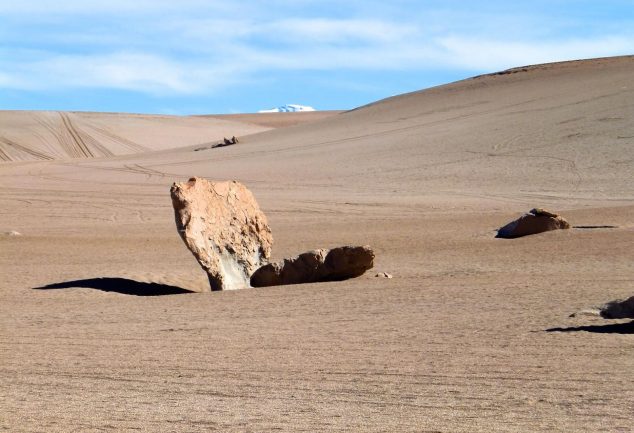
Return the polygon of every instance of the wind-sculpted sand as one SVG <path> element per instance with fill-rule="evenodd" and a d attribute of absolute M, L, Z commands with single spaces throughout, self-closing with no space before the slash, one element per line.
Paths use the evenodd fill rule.
<path fill-rule="evenodd" d="M 45 161 L 32 155 L 0 164 L 0 233 L 19 232 L 22 236 L 0 236 L 0 426 L 8 431 L 375 431 L 510 432 L 631 431 L 634 408 L 634 325 L 630 319 L 611 320 L 569 313 L 634 295 L 634 122 L 634 57 L 624 57 L 521 68 L 396 97 L 316 121 L 249 135 L 234 132 L 193 137 L 125 155 Z M 175 231 L 169 186 L 193 176 L 242 182 L 254 193 L 275 235 L 272 262 L 313 248 L 371 244 L 375 255 L 373 270 L 352 280 L 207 293 L 208 279 Z M 563 214 L 572 227 L 514 239 L 495 239 L 496 229 L 536 206 Z M 219 139 L 240 134 L 238 145 L 195 151 L 195 144 Z M 30 144 L 15 131 L 1 134 L 28 150 L 54 156 L 45 145 Z M 153 123 L 152 134 L 176 134 L 174 119 Z M 147 147 L 144 141 L 113 126 L 111 132 Z M 43 133 L 25 126 L 24 135 Z M 3 125 L 12 113 L 1 112 Z M 374 277 L 386 271 L 392 279 Z"/>

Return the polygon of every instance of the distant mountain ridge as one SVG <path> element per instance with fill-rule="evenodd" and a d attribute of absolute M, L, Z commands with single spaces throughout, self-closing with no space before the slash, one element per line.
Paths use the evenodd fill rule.
<path fill-rule="evenodd" d="M 260 113 L 283 112 L 292 112 L 313 111 L 317 111 L 313 107 L 296 104 L 288 104 L 270 109 L 257 111 Z"/>

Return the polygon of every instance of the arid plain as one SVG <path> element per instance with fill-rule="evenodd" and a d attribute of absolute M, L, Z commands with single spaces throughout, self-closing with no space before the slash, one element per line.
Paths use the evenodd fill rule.
<path fill-rule="evenodd" d="M 383 100 L 351 111 L 180 117 L 90 113 L 0 112 L 0 428 L 10 432 L 201 431 L 621 432 L 634 432 L 634 324 L 629 320 L 610 321 L 594 316 L 569 314 L 634 293 L 634 56 L 523 67 Z M 176 233 L 169 186 L 192 176 L 240 180 L 252 190 L 272 227 L 274 260 L 315 248 L 369 243 L 376 251 L 375 268 L 358 278 L 340 282 L 275 287 L 210 293 L 205 275 Z M 564 215 L 573 226 L 616 226 L 611 228 L 561 230 L 512 240 L 495 239 L 495 229 L 534 207 L 543 207 Z M 209 145 L 234 134 L 241 140 L 237 145 L 211 149 Z M 392 279 L 374 277 L 378 271 L 393 274 Z"/>

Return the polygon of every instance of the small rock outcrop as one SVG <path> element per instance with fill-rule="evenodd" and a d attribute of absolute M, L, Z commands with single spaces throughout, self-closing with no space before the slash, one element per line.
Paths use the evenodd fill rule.
<path fill-rule="evenodd" d="M 256 270 L 251 277 L 250 282 L 253 287 L 264 287 L 268 286 L 344 280 L 362 275 L 365 271 L 373 267 L 374 253 L 369 246 L 345 246 L 331 249 L 320 249 L 304 253 L 292 258 L 283 259 L 282 261 L 265 265 Z"/>
<path fill-rule="evenodd" d="M 504 226 L 499 229 L 496 237 L 501 238 L 515 238 L 553 230 L 564 229 L 569 229 L 570 225 L 563 217 L 540 208 L 535 208 L 526 214 Z"/>
<path fill-rule="evenodd" d="M 619 319 L 630 318 L 634 319 L 634 296 L 633 296 L 625 300 L 617 300 L 609 302 L 605 304 L 599 308 L 599 313 L 603 318 L 610 319 Z"/>
<path fill-rule="evenodd" d="M 202 178 L 192 178 L 186 182 L 173 184 L 170 191 L 175 214 L 177 229 L 182 239 L 208 275 L 211 290 L 229 290 L 249 287 L 249 278 L 253 272 L 267 262 L 270 256 L 273 239 L 266 217 L 259 207 L 252 193 L 243 185 L 237 181 L 211 182 Z"/>
<path fill-rule="evenodd" d="M 224 137 L 222 142 L 215 144 L 211 146 L 212 149 L 215 148 L 228 146 L 239 143 L 239 140 L 234 136 L 233 135 L 231 139 L 226 139 L 228 138 Z"/>

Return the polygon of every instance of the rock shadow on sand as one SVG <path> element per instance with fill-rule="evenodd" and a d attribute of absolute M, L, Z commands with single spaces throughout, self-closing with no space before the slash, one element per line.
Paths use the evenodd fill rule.
<path fill-rule="evenodd" d="M 546 332 L 578 332 L 582 331 L 594 333 L 619 334 L 634 334 L 634 321 L 630 321 L 632 322 L 601 325 L 588 325 L 584 326 L 572 327 L 561 328 L 561 327 L 546 329 Z"/>
<path fill-rule="evenodd" d="M 140 296 L 156 296 L 173 295 L 191 293 L 196 293 L 192 291 L 180 287 L 156 283 L 141 282 L 124 278 L 119 278 L 103 277 L 101 278 L 95 278 L 69 281 L 51 284 L 45 286 L 32 288 L 35 290 L 48 290 L 74 288 L 88 288 L 108 292 L 112 292 L 129 295 Z"/>

